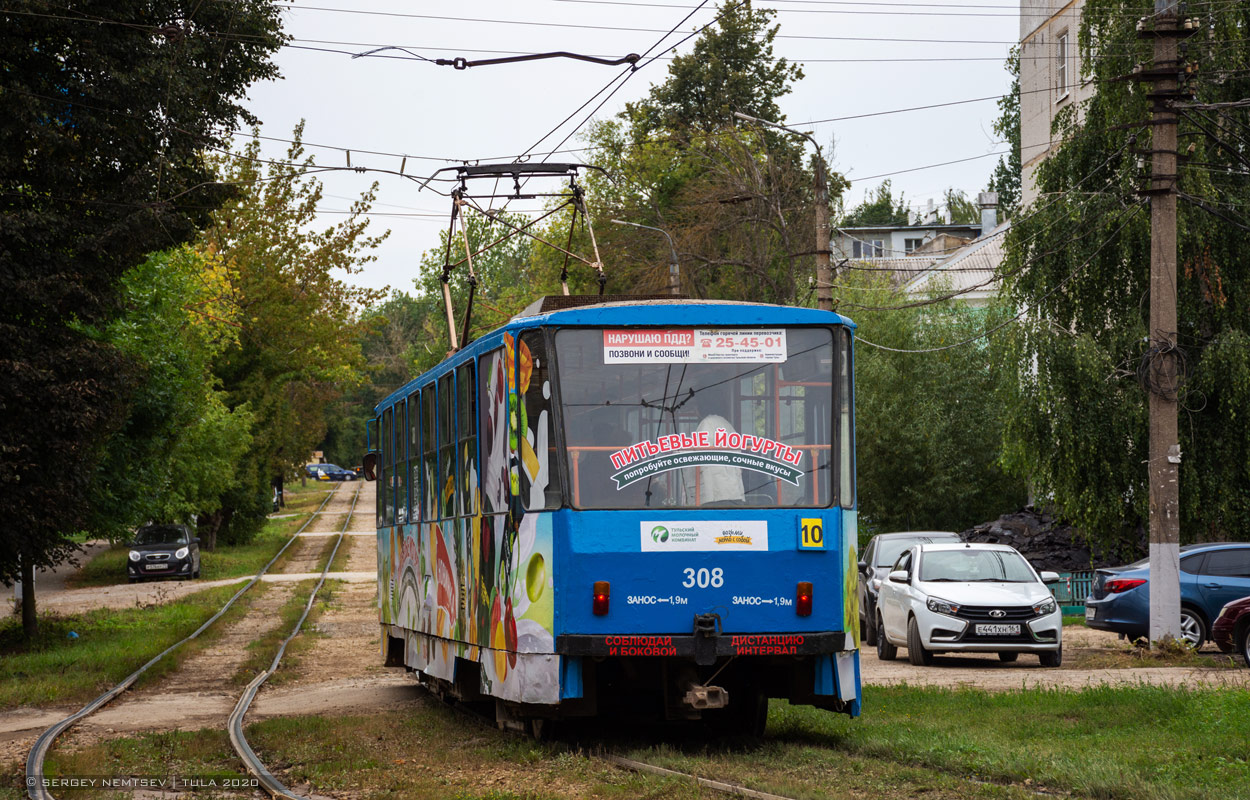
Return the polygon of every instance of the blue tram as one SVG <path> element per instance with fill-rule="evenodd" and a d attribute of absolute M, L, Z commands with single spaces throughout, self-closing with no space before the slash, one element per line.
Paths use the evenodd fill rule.
<path fill-rule="evenodd" d="M 382 400 L 369 427 L 376 461 L 379 601 L 383 645 L 388 663 L 407 666 L 438 691 L 467 700 L 494 700 L 501 724 L 541 726 L 543 720 L 626 710 L 671 720 L 701 719 L 749 732 L 762 732 L 770 696 L 854 715 L 860 710 L 851 321 L 830 312 L 758 304 L 666 299 L 548 297 Z"/>

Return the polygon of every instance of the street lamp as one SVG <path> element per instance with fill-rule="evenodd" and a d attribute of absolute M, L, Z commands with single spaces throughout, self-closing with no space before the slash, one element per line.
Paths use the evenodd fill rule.
<path fill-rule="evenodd" d="M 734 112 L 735 117 L 742 120 L 774 128 L 804 137 L 815 146 L 816 244 L 815 252 L 817 257 L 816 273 L 818 309 L 832 311 L 833 307 L 831 290 L 833 278 L 830 260 L 830 229 L 828 213 L 828 189 L 824 159 L 820 146 L 811 135 L 780 124 L 748 115 L 741 112 Z"/>
<path fill-rule="evenodd" d="M 679 267 L 678 260 L 672 238 L 667 232 L 660 228 L 612 218 L 611 222 L 660 232 L 669 240 L 671 261 L 669 267 L 669 292 L 673 295 L 680 295 Z"/>

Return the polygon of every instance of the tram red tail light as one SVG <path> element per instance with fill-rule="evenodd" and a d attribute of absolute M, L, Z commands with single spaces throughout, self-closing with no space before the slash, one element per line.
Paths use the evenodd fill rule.
<path fill-rule="evenodd" d="M 608 614 L 610 601 L 610 584 L 606 581 L 595 581 L 593 588 L 593 599 L 592 608 L 594 615 L 603 616 Z"/>
<path fill-rule="evenodd" d="M 811 582 L 798 582 L 796 592 L 796 601 L 795 606 L 797 615 L 802 616 L 810 616 L 812 612 L 813 586 Z"/>

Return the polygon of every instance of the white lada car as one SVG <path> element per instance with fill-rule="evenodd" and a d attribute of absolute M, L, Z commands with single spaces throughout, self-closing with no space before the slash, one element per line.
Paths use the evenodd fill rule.
<path fill-rule="evenodd" d="M 959 651 L 997 652 L 1003 662 L 1015 661 L 1019 653 L 1037 653 L 1043 667 L 1058 667 L 1061 662 L 1062 612 L 1045 584 L 1059 581 L 1059 575 L 1051 571 L 1038 574 L 1019 552 L 1007 545 L 930 543 L 915 545 L 903 553 L 881 585 L 877 609 L 877 654 L 882 661 L 895 659 L 898 647 L 906 647 L 912 665 L 929 665 L 935 653 Z"/>

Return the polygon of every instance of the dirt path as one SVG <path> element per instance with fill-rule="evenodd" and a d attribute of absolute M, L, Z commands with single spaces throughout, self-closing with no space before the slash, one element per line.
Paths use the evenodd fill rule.
<path fill-rule="evenodd" d="M 1041 669 L 1035 656 L 1023 654 L 1014 662 L 1002 663 L 996 654 L 949 654 L 935 657 L 930 667 L 915 667 L 908 662 L 906 648 L 899 648 L 897 660 L 886 662 L 879 660 L 874 649 L 865 646 L 861 651 L 861 678 L 864 685 L 894 685 L 968 687 L 994 691 L 1003 691 L 1039 687 L 1059 687 L 1077 689 L 1100 685 L 1137 685 L 1142 683 L 1177 686 L 1250 686 L 1250 670 L 1233 668 L 1136 667 L 1097 669 L 1066 667 L 1055 669 Z M 1065 662 L 1075 662 L 1122 651 L 1116 634 L 1075 626 L 1067 626 L 1063 633 Z"/>

